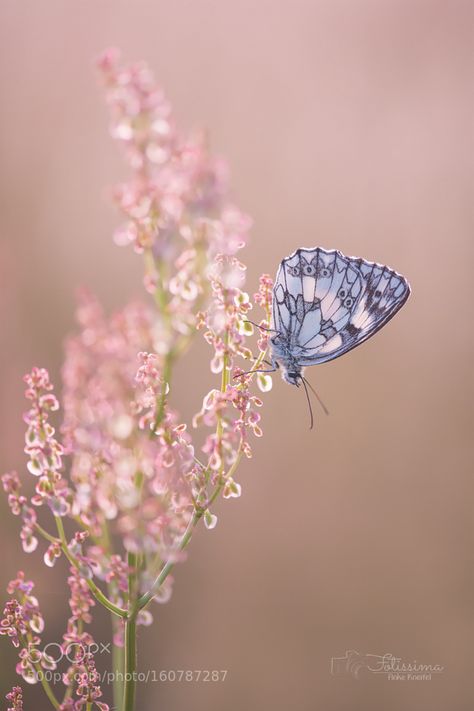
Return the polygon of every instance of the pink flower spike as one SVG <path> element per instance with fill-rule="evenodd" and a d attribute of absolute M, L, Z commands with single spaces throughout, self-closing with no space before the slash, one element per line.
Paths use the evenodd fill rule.
<path fill-rule="evenodd" d="M 6 699 L 10 702 L 11 706 L 8 707 L 7 711 L 23 711 L 23 700 L 22 702 L 23 694 L 22 689 L 18 686 L 14 686 L 11 691 L 6 695 Z"/>
<path fill-rule="evenodd" d="M 271 390 L 271 377 L 263 373 L 271 319 L 272 279 L 263 274 L 254 298 L 245 289 L 246 267 L 238 255 L 248 240 L 252 220 L 229 199 L 227 164 L 211 152 L 206 134 L 200 130 L 186 134 L 178 129 L 170 103 L 145 63 L 122 64 L 118 50 L 108 49 L 97 60 L 110 114 L 110 132 L 125 157 L 131 176 L 110 191 L 123 219 L 113 239 L 141 256 L 146 303 L 132 302 L 109 317 L 95 297 L 83 289 L 78 297 L 77 332 L 67 340 L 61 401 L 57 398 L 47 369 L 35 367 L 24 377 L 27 406 L 24 450 L 34 492 L 26 495 L 16 472 L 3 474 L 2 483 L 12 514 L 20 518 L 22 550 L 33 553 L 43 538 L 41 550 L 46 567 L 53 567 L 63 551 L 68 562 L 69 614 L 59 648 L 70 664 L 61 668 L 61 677 L 67 689 L 65 696 L 43 683 L 47 694 L 60 711 L 107 711 L 92 650 L 97 648 L 89 627 L 99 603 L 114 614 L 113 644 L 127 647 L 123 668 L 127 699 L 136 623 L 145 626 L 152 624 L 152 614 L 146 607 L 152 598 L 161 605 L 169 601 L 174 584 L 169 569 L 186 558 L 190 538 L 197 524 L 213 531 L 218 521 L 213 509 L 219 498 L 239 498 L 242 492 L 237 469 L 252 453 L 253 437 L 261 437 L 261 400 L 255 393 Z M 41 682 L 41 670 L 55 670 L 56 662 L 41 640 L 45 624 L 31 582 L 21 570 L 9 585 L 0 631 L 18 649 L 17 672 L 27 683 Z M 169 387 L 180 376 L 179 361 L 199 330 L 209 351 L 209 366 L 190 380 L 190 392 L 185 404 L 202 401 L 202 407 L 192 420 L 196 433 L 174 408 L 175 391 Z M 7 697 L 13 711 L 22 711 L 22 691 L 16 686 Z"/>
<path fill-rule="evenodd" d="M 62 446 L 55 437 L 55 431 L 49 421 L 49 413 L 58 409 L 59 405 L 57 400 L 52 391 L 53 387 L 50 381 L 48 372 L 44 369 L 34 368 L 30 374 L 26 375 L 24 379 L 28 386 L 25 395 L 31 402 L 31 406 L 24 416 L 25 421 L 28 425 L 25 441 L 25 453 L 29 456 L 28 469 L 38 480 L 36 487 L 36 495 L 33 500 L 34 505 L 40 505 L 46 500 L 55 515 L 64 516 L 69 512 L 69 490 L 60 473 L 64 451 Z M 24 550 L 35 550 L 34 538 L 25 527 Z"/>

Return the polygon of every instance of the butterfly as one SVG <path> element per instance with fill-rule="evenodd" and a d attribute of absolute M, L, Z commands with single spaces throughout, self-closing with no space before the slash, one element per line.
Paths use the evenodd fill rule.
<path fill-rule="evenodd" d="M 407 280 L 391 268 L 359 258 L 345 256 L 340 251 L 317 248 L 300 248 L 280 263 L 273 289 L 272 317 L 269 331 L 275 334 L 269 339 L 272 370 L 281 369 L 283 379 L 291 385 L 307 384 L 302 372 L 304 367 L 326 362 L 339 357 L 361 344 L 377 332 L 392 318 L 408 299 L 411 290 Z"/>

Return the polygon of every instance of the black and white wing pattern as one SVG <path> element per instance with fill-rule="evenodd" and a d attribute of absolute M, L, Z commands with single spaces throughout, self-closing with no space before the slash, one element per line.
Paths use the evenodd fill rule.
<path fill-rule="evenodd" d="M 282 346 L 300 366 L 319 364 L 337 358 L 365 341 L 385 325 L 404 304 L 410 293 L 409 284 L 405 278 L 388 267 L 357 258 L 347 257 L 337 250 L 326 250 L 319 248 L 300 248 L 280 263 L 273 292 L 272 329 L 279 332 L 274 341 Z"/>

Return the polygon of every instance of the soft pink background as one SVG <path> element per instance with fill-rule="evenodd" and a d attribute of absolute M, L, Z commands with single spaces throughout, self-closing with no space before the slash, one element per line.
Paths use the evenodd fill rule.
<path fill-rule="evenodd" d="M 74 290 L 88 284 L 112 310 L 140 292 L 141 259 L 110 241 L 119 217 L 106 198 L 105 188 L 128 174 L 107 131 L 107 116 L 92 68 L 93 59 L 107 45 L 121 46 L 127 59 L 147 59 L 172 100 L 181 127 L 207 126 L 215 150 L 229 158 L 236 202 L 256 219 L 251 243 L 245 251 L 250 291 L 263 271 L 274 272 L 280 259 L 299 246 L 320 245 L 386 263 L 407 275 L 414 289 L 410 302 L 389 326 L 363 347 L 308 374 L 332 412 L 327 419 L 318 410 L 316 430 L 310 433 L 304 395 L 276 380 L 264 413 L 265 437 L 255 445 L 255 458 L 238 472 L 244 491 L 241 500 L 220 503 L 218 529 L 196 535 L 188 562 L 177 570 L 174 599 L 156 612 L 156 625 L 142 633 L 141 670 L 229 669 L 224 684 L 150 683 L 141 690 L 140 710 L 261 709 L 311 711 L 468 711 L 473 705 L 472 650 L 472 402 L 473 117 L 472 84 L 473 3 L 460 0 L 207 1 L 3 0 L 0 10 L 1 156 L 0 268 L 2 467 L 24 469 L 22 449 L 22 374 L 34 364 L 46 365 L 58 381 L 64 335 L 73 328 Z M 49 640 L 60 636 L 66 608 L 61 585 L 65 569 L 46 570 L 39 557 L 21 554 L 17 526 L 2 499 L 2 589 L 20 565 L 38 581 L 38 593 L 49 624 Z M 330 674 L 330 660 L 350 649 L 446 667 L 432 681 L 391 681 L 363 671 L 360 680 Z M 180 369 L 175 403 L 188 418 L 211 383 L 206 346 L 199 342 Z M 0 644 L 1 695 L 13 682 L 13 655 L 7 640 Z M 26 711 L 47 709 L 40 687 L 28 688 Z M 106 617 L 100 635 L 108 637 Z"/>

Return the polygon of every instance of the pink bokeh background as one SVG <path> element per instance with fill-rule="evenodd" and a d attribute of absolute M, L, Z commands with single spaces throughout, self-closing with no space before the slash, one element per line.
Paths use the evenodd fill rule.
<path fill-rule="evenodd" d="M 241 256 L 248 265 L 248 290 L 254 291 L 260 272 L 274 272 L 280 259 L 299 246 L 324 246 L 391 265 L 411 280 L 413 298 L 382 333 L 346 357 L 307 372 L 332 414 L 327 418 L 317 411 L 317 428 L 310 433 L 303 394 L 276 380 L 263 413 L 264 438 L 256 444 L 254 459 L 240 469 L 243 497 L 219 505 L 219 525 L 213 532 L 200 531 L 192 543 L 188 561 L 177 570 L 174 596 L 168 605 L 155 609 L 156 624 L 141 633 L 141 670 L 229 669 L 225 683 L 149 683 L 141 689 L 139 709 L 267 709 L 393 711 L 467 711 L 473 705 L 472 662 L 472 329 L 470 275 L 473 253 L 473 117 L 472 60 L 474 6 L 464 0 L 231 1 L 54 0 L 38 3 L 4 0 L 0 9 L 1 162 L 0 171 L 1 468 L 24 471 L 22 374 L 35 364 L 47 366 L 58 383 L 64 336 L 74 328 L 74 292 L 82 284 L 94 290 L 110 311 L 142 292 L 140 258 L 114 245 L 111 236 L 119 221 L 106 189 L 128 173 L 107 131 L 108 119 L 92 62 L 107 45 L 121 46 L 125 59 L 147 59 L 171 100 L 181 128 L 206 127 L 214 150 L 229 159 L 235 202 L 255 219 L 251 242 Z M 62 585 L 64 566 L 46 570 L 39 556 L 21 554 L 17 524 L 1 499 L 2 588 L 21 566 L 34 578 L 52 641 L 61 635 L 67 608 Z M 351 649 L 445 667 L 430 681 L 388 681 L 382 674 L 330 675 L 330 661 Z M 174 403 L 189 421 L 212 382 L 206 345 L 199 339 L 179 369 Z M 14 654 L 4 638 L 0 645 L 0 692 L 3 697 L 14 680 Z M 25 709 L 48 709 L 39 686 L 26 689 Z M 107 618 L 102 616 L 99 636 L 108 638 Z"/>

